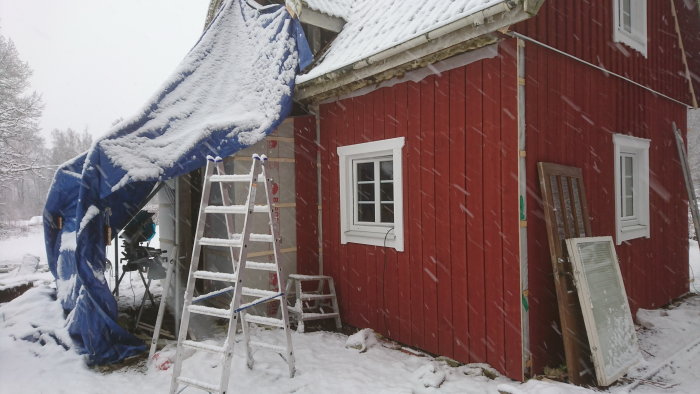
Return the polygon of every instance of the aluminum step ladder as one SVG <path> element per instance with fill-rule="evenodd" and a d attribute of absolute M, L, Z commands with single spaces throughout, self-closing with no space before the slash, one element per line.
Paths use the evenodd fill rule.
<path fill-rule="evenodd" d="M 258 270 L 276 272 L 277 288 L 283 290 L 283 273 L 279 265 L 280 257 L 280 242 L 279 231 L 273 219 L 272 200 L 272 182 L 267 176 L 265 165 L 268 158 L 264 155 L 254 155 L 249 174 L 226 175 L 221 157 L 208 157 L 190 269 L 185 295 L 177 347 L 177 352 L 170 389 L 171 394 L 188 387 L 193 387 L 212 393 L 226 393 L 228 384 L 235 343 L 234 337 L 240 319 L 247 353 L 247 366 L 252 369 L 254 363 L 252 352 L 254 348 L 278 352 L 288 364 L 289 376 L 294 377 L 295 363 L 289 326 L 289 319 L 284 292 L 246 287 L 246 270 Z M 205 382 L 194 378 L 182 376 L 184 348 L 219 354 L 221 358 L 221 376 L 218 382 Z M 229 320 L 226 338 L 222 346 L 187 339 L 188 328 L 192 314 L 210 316 Z M 199 256 L 203 246 L 229 247 L 233 268 L 231 273 L 199 270 Z M 287 345 L 281 346 L 251 339 L 250 324 L 283 329 Z M 228 238 L 217 238 L 203 237 L 207 215 L 225 215 Z M 248 261 L 248 245 L 252 242 L 272 243 L 274 263 Z M 250 314 L 249 307 L 269 302 L 280 302 L 281 319 Z M 227 283 L 228 287 L 194 297 L 195 283 L 198 279 Z M 228 309 L 218 308 L 194 304 L 209 298 L 229 292 L 234 292 Z M 249 184 L 245 205 L 232 205 L 229 192 L 233 183 Z M 264 218 L 269 222 L 270 234 L 251 234 L 252 221 L 261 217 L 260 213 L 267 213 Z M 211 183 L 220 183 L 222 206 L 209 206 Z M 257 188 L 261 183 L 265 187 L 266 205 L 255 205 Z M 240 233 L 235 233 L 233 215 L 243 215 L 243 227 Z M 243 296 L 253 299 L 242 304 Z"/>
<path fill-rule="evenodd" d="M 297 332 L 304 333 L 305 329 L 304 321 L 327 319 L 334 319 L 336 329 L 340 330 L 342 326 L 333 277 L 322 275 L 310 275 L 290 274 L 287 283 L 286 292 L 289 294 L 294 286 L 295 300 L 295 304 L 287 308 L 294 314 L 297 324 Z M 316 282 L 315 289 L 304 291 L 303 282 Z M 324 307 L 323 302 L 331 304 Z"/>

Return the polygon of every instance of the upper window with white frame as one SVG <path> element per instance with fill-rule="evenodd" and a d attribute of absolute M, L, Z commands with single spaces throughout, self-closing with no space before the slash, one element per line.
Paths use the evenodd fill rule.
<path fill-rule="evenodd" d="M 341 244 L 354 243 L 392 247 L 402 252 L 404 247 L 403 226 L 402 169 L 402 149 L 406 140 L 401 137 L 390 139 L 338 147 L 340 182 Z"/>
<path fill-rule="evenodd" d="M 616 220 L 616 240 L 617 244 L 636 238 L 650 237 L 649 207 L 649 140 L 621 134 L 613 134 L 614 150 L 615 196 Z"/>
<path fill-rule="evenodd" d="M 613 0 L 613 38 L 614 42 L 621 42 L 642 53 L 643 56 L 647 57 L 647 0 Z"/>

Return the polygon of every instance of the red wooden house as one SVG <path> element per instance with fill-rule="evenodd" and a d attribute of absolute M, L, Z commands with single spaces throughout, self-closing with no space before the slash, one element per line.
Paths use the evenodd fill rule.
<path fill-rule="evenodd" d="M 614 235 L 631 309 L 659 307 L 688 291 L 687 199 L 673 138 L 672 121 L 685 133 L 687 108 L 697 106 L 700 68 L 700 13 L 695 2 L 638 0 L 578 1 L 470 1 L 440 2 L 306 0 L 300 13 L 311 42 L 321 58 L 298 82 L 296 98 L 313 114 L 294 118 L 297 204 L 297 271 L 304 273 L 323 273 L 335 277 L 344 322 L 357 327 L 370 327 L 399 342 L 465 362 L 487 362 L 514 380 L 563 363 L 563 348 L 536 166 L 542 160 L 583 168 L 593 235 Z"/>

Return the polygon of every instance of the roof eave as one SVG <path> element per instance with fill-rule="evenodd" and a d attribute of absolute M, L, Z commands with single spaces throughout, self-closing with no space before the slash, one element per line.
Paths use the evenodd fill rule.
<path fill-rule="evenodd" d="M 543 0 L 527 0 L 514 2 L 504 2 L 463 18 L 342 68 L 322 75 L 297 85 L 294 99 L 307 104 L 347 94 L 358 89 L 400 76 L 407 72 L 459 54 L 489 45 L 499 40 L 498 31 L 534 16 Z"/>

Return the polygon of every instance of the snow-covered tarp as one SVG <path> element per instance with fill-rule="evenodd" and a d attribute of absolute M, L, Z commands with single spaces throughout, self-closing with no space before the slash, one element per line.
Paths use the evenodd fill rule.
<path fill-rule="evenodd" d="M 79 352 L 87 355 L 90 363 L 103 364 L 119 361 L 144 349 L 144 344 L 116 323 L 117 306 L 105 279 L 106 260 L 103 236 L 105 225 L 120 230 L 142 206 L 157 182 L 176 177 L 203 166 L 207 155 L 226 157 L 261 140 L 278 126 L 290 112 L 296 74 L 311 62 L 311 55 L 299 21 L 291 18 L 284 6 L 274 5 L 263 7 L 252 1 L 229 0 L 224 3 L 211 24 L 172 75 L 139 114 L 118 124 L 103 137 L 95 142 L 88 152 L 61 166 L 56 174 L 48 196 L 44 214 L 45 241 L 49 266 L 57 282 L 58 297 L 67 315 L 68 330 Z M 56 226 L 58 216 L 63 219 L 62 230 Z"/>

